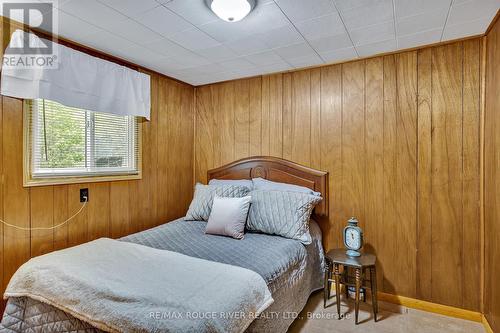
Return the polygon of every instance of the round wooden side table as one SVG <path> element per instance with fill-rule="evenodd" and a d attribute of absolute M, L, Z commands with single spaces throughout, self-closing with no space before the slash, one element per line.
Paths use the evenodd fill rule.
<path fill-rule="evenodd" d="M 335 289 L 338 317 L 340 320 L 340 285 L 355 287 L 355 324 L 358 325 L 359 301 L 361 288 L 367 289 L 371 290 L 374 320 L 377 321 L 378 306 L 377 297 L 376 262 L 376 256 L 372 254 L 362 254 L 358 257 L 351 257 L 347 255 L 345 249 L 332 249 L 325 255 L 326 263 L 324 283 L 324 307 L 326 307 L 328 301 L 331 297 L 330 292 L 332 283 L 335 283 Z M 348 268 L 352 268 L 355 273 L 353 278 L 348 275 Z M 369 279 L 366 279 L 367 271 L 369 274 Z"/>

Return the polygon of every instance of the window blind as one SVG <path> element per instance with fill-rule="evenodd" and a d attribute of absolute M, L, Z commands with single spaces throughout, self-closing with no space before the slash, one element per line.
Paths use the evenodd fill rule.
<path fill-rule="evenodd" d="M 122 116 L 96 112 L 65 106 L 53 101 L 41 99 L 35 99 L 28 103 L 29 108 L 28 127 L 30 131 L 30 160 L 32 178 L 44 178 L 70 176 L 94 176 L 138 174 L 139 156 L 138 124 L 136 116 Z"/>

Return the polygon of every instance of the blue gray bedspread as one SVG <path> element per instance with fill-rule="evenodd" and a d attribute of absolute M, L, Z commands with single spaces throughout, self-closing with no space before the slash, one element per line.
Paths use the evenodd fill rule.
<path fill-rule="evenodd" d="M 306 248 L 299 241 L 271 235 L 256 233 L 246 233 L 243 239 L 239 240 L 223 236 L 205 234 L 206 221 L 186 221 L 179 219 L 166 224 L 122 238 L 121 240 L 180 253 L 190 256 L 246 268 L 256 272 L 262 276 L 268 285 L 272 285 L 282 274 L 290 269 L 297 268 L 306 256 Z"/>

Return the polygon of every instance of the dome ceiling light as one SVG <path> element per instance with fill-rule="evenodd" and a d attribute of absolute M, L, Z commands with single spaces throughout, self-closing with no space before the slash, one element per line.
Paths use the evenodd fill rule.
<path fill-rule="evenodd" d="M 241 20 L 249 14 L 255 6 L 255 0 L 207 0 L 207 4 L 210 9 L 221 19 L 227 22 L 236 22 Z"/>

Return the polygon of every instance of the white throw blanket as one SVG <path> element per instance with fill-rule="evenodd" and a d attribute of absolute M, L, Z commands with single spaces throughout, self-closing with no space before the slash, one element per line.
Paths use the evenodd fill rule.
<path fill-rule="evenodd" d="M 106 238 L 102 238 L 91 242 L 31 259 L 20 268 L 11 279 L 3 298 L 26 296 L 52 305 L 102 330 L 112 332 L 242 332 L 264 310 L 273 302 L 270 292 L 261 276 L 250 270 L 230 265 L 200 259 L 173 252 Z"/>

